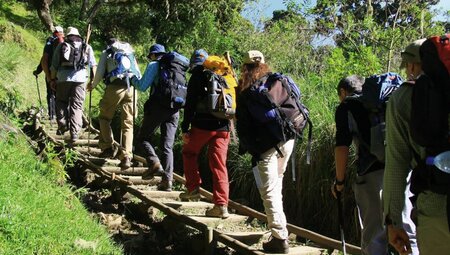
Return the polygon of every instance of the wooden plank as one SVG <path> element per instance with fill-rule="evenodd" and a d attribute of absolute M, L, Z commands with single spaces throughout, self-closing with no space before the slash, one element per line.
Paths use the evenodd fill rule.
<path fill-rule="evenodd" d="M 168 206 L 178 210 L 187 209 L 207 209 L 213 207 L 213 204 L 211 203 L 201 201 L 193 202 L 172 201 L 171 201 L 169 202 L 164 202 L 164 204 Z"/>
<path fill-rule="evenodd" d="M 111 173 L 114 173 L 124 175 L 138 176 L 142 176 L 143 173 L 147 171 L 148 168 L 146 167 L 131 167 L 127 169 L 121 169 L 120 167 L 112 166 L 103 166 L 102 169 Z"/>

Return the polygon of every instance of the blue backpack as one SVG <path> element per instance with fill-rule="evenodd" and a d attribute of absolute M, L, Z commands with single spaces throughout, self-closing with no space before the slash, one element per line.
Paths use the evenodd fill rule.
<path fill-rule="evenodd" d="M 128 73 L 132 73 L 139 78 L 140 72 L 138 66 L 136 66 L 136 61 L 133 49 L 131 47 L 128 43 L 124 43 L 116 42 L 107 50 L 108 58 L 115 60 L 116 67 L 105 75 L 104 80 L 106 86 L 112 82 L 112 78 L 123 79 L 127 79 L 127 84 L 129 86 Z"/>
<path fill-rule="evenodd" d="M 173 109 L 179 109 L 185 106 L 187 91 L 187 84 L 185 74 L 189 67 L 189 59 L 182 55 L 174 51 L 173 52 L 169 52 L 162 56 L 159 61 L 160 67 L 159 76 L 159 80 L 152 91 L 152 96 L 157 98 L 156 100 L 165 107 Z"/>
<path fill-rule="evenodd" d="M 373 154 L 380 162 L 384 162 L 385 158 L 385 119 L 386 105 L 391 95 L 403 82 L 402 78 L 397 73 L 389 72 L 384 74 L 369 76 L 371 77 L 366 78 L 362 88 L 362 93 L 360 96 L 356 96 L 359 101 L 363 104 L 369 115 L 370 125 L 371 128 L 370 133 L 370 144 L 365 144 L 362 139 L 359 139 L 361 144 L 367 147 L 371 154 Z M 358 134 L 355 120 L 349 112 L 349 118 L 351 129 Z"/>

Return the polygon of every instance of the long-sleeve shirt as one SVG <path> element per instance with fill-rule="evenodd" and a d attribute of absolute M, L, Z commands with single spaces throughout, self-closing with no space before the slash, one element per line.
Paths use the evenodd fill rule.
<path fill-rule="evenodd" d="M 159 61 L 153 61 L 148 64 L 144 73 L 141 79 L 136 78 L 138 77 L 133 77 L 131 80 L 132 84 L 139 90 L 141 91 L 145 91 L 154 84 L 158 81 L 160 66 Z"/>
<path fill-rule="evenodd" d="M 402 212 L 405 202 L 405 190 L 407 183 L 407 177 L 409 173 L 417 164 L 414 159 L 413 150 L 421 157 L 425 157 L 425 150 L 414 142 L 411 137 L 409 125 L 411 113 L 411 101 L 413 88 L 411 84 L 403 84 L 400 88 L 395 91 L 390 98 L 387 106 L 386 117 L 386 160 L 383 188 L 384 214 L 389 216 L 394 226 L 398 227 L 402 227 Z M 442 198 L 439 198 L 440 195 L 431 192 L 427 192 L 428 202 L 430 211 L 435 211 L 439 209 Z"/>

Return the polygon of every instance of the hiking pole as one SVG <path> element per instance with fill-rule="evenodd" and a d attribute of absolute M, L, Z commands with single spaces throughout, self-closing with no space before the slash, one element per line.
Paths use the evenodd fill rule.
<path fill-rule="evenodd" d="M 91 116 L 92 100 L 92 91 L 93 90 L 89 91 L 89 98 L 88 115 L 88 154 L 90 154 L 90 142 L 91 126 Z"/>
<path fill-rule="evenodd" d="M 40 111 L 42 111 L 43 108 L 42 103 L 40 91 L 38 80 L 38 76 L 35 76 L 36 80 L 38 95 L 40 107 Z"/>
<path fill-rule="evenodd" d="M 344 234 L 344 230 L 343 228 L 344 224 L 343 220 L 344 222 L 342 207 L 342 203 L 341 196 L 342 192 L 337 190 L 335 185 L 334 187 L 337 196 L 338 210 L 339 228 L 341 238 L 342 250 L 344 255 L 347 255 L 346 250 L 346 246 Z"/>

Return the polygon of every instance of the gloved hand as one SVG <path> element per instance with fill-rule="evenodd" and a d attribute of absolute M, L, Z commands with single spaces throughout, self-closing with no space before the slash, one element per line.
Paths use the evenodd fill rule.
<path fill-rule="evenodd" d="M 135 77 L 134 73 L 130 72 L 128 74 L 127 72 L 125 76 L 131 79 L 134 75 Z"/>
<path fill-rule="evenodd" d="M 37 78 L 38 77 L 38 73 L 37 70 L 35 70 L 32 72 L 35 77 Z"/>

